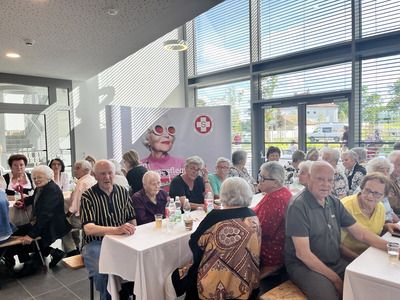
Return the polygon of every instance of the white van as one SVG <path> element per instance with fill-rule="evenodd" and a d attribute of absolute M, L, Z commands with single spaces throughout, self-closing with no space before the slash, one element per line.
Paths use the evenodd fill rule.
<path fill-rule="evenodd" d="M 343 126 L 347 126 L 347 124 L 341 123 L 328 123 L 318 126 L 312 133 L 308 134 L 308 139 L 312 142 L 322 140 L 332 140 L 336 142 L 338 142 L 341 140 L 344 130 Z"/>

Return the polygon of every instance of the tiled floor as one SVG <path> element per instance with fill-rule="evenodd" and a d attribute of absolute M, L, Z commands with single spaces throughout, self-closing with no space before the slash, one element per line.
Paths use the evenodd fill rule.
<path fill-rule="evenodd" d="M 0 297 L 1 300 L 15 300 L 36 299 L 40 300 L 55 299 L 59 300 L 90 299 L 90 282 L 88 278 L 88 273 L 87 269 L 71 270 L 64 266 L 61 261 L 57 266 L 46 271 L 42 270 L 40 262 L 35 262 L 37 269 L 37 273 L 31 276 L 19 279 L 14 279 L 2 260 L 0 263 L 0 280 L 1 284 Z M 17 262 L 14 271 L 18 271 L 23 265 Z M 99 293 L 95 290 L 95 300 L 100 299 Z M 47 266 L 50 261 L 50 257 L 46 258 Z"/>

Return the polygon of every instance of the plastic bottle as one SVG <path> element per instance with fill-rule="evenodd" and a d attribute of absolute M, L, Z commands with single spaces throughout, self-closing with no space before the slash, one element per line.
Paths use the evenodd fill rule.
<path fill-rule="evenodd" d="M 14 199 L 16 201 L 20 200 L 21 198 L 21 196 L 19 192 L 15 192 Z"/>
<path fill-rule="evenodd" d="M 175 224 L 179 224 L 182 220 L 181 203 L 179 199 L 179 196 L 176 196 L 175 199 Z"/>
<path fill-rule="evenodd" d="M 167 202 L 165 208 L 165 218 L 169 218 L 169 209 L 170 201 L 170 197 L 167 197 Z"/>
<path fill-rule="evenodd" d="M 211 192 L 207 189 L 206 188 L 206 193 L 204 199 L 204 203 L 205 207 L 209 207 L 208 206 L 210 202 L 212 204 L 214 200 Z"/>
<path fill-rule="evenodd" d="M 70 192 L 73 192 L 76 186 L 76 179 L 74 178 L 72 178 L 70 182 Z"/>
<path fill-rule="evenodd" d="M 190 200 L 186 198 L 185 201 L 183 208 L 183 210 L 185 214 L 185 215 L 189 215 L 190 211 L 191 211 L 191 207 L 189 201 Z"/>
<path fill-rule="evenodd" d="M 170 199 L 169 206 L 169 214 L 167 228 L 167 232 L 172 232 L 173 230 L 174 224 L 175 226 L 176 216 L 175 214 L 176 210 L 175 203 L 173 199 Z"/>

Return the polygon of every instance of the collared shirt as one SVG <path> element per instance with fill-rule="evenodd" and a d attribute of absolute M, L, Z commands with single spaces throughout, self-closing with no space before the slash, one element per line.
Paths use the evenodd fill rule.
<path fill-rule="evenodd" d="M 376 207 L 370 219 L 362 213 L 360 206 L 359 208 L 357 193 L 356 195 L 349 196 L 342 199 L 341 201 L 346 208 L 363 228 L 377 235 L 381 234 L 385 221 L 385 210 L 384 206 L 380 201 Z M 350 233 L 346 231 L 342 230 L 341 235 L 341 240 L 342 244 L 354 252 L 360 254 L 368 248 L 369 246 L 359 241 Z"/>
<path fill-rule="evenodd" d="M 160 188 L 159 192 L 156 196 L 156 203 L 152 202 L 148 197 L 145 192 L 144 188 L 132 195 L 132 204 L 134 208 L 137 215 L 137 225 L 139 225 L 155 221 L 154 214 L 162 214 L 165 219 L 165 209 L 167 201 L 168 193 Z"/>
<path fill-rule="evenodd" d="M 79 212 L 82 193 L 97 183 L 96 179 L 92 176 L 89 174 L 87 174 L 83 176 L 76 182 L 76 186 L 71 197 L 72 197 L 71 205 L 70 206 L 69 211 L 77 217 L 79 217 Z"/>
<path fill-rule="evenodd" d="M 127 190 L 121 186 L 114 184 L 112 192 L 109 197 L 97 184 L 83 192 L 81 199 L 81 215 L 82 225 L 93 223 L 96 225 L 108 227 L 118 227 L 136 218 L 136 215 L 133 207 Z M 83 246 L 94 240 L 102 240 L 104 236 L 89 236 L 84 233 L 83 238 Z"/>
<path fill-rule="evenodd" d="M 310 251 L 327 266 L 338 264 L 341 260 L 339 249 L 341 241 L 341 227 L 348 227 L 354 225 L 356 221 L 339 200 L 331 195 L 325 198 L 325 206 L 320 205 L 312 193 L 306 187 L 303 191 L 293 196 L 288 205 L 285 217 L 286 221 L 286 235 L 284 255 L 285 265 L 292 264 L 305 265 L 296 255 L 296 250 L 293 242 L 292 237 L 309 237 Z"/>

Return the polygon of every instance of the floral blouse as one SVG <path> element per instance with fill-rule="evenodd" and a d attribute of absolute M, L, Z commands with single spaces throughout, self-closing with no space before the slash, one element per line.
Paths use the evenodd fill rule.
<path fill-rule="evenodd" d="M 334 183 L 333 185 L 331 194 L 334 196 L 339 198 L 339 196 L 344 195 L 348 195 L 349 188 L 348 184 L 348 180 L 347 178 L 340 169 L 335 169 L 334 179 Z"/>

